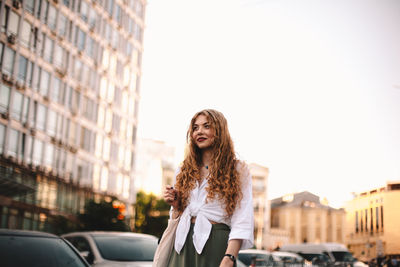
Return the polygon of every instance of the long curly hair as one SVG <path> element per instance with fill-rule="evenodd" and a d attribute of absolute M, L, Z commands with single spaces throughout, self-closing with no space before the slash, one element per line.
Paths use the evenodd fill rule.
<path fill-rule="evenodd" d="M 228 128 L 227 121 L 221 112 L 211 109 L 205 109 L 195 114 L 192 119 L 187 134 L 187 138 L 188 150 L 181 166 L 180 172 L 177 176 L 175 186 L 179 196 L 178 201 L 178 211 L 181 212 L 187 207 L 191 191 L 195 188 L 196 182 L 200 177 L 200 170 L 202 166 L 202 158 L 201 151 L 197 146 L 193 138 L 193 127 L 196 120 L 199 115 L 206 116 L 215 134 L 214 139 L 211 162 L 209 168 L 210 174 L 208 179 L 207 196 L 207 201 L 217 198 L 222 201 L 225 207 L 226 214 L 229 218 L 233 213 L 242 196 L 239 173 L 236 167 L 237 161 L 232 140 L 229 133 Z"/>

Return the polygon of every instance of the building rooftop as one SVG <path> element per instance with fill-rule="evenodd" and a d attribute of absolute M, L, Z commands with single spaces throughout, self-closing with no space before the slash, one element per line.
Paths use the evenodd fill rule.
<path fill-rule="evenodd" d="M 290 194 L 271 200 L 271 208 L 282 207 L 284 206 L 289 207 L 294 207 L 315 208 L 319 208 L 334 209 L 322 203 L 321 204 L 320 197 L 307 191 L 302 191 L 304 192 Z"/>

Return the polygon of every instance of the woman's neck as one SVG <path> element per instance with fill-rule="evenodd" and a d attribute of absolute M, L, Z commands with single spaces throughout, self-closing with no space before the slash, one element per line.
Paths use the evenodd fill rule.
<path fill-rule="evenodd" d="M 212 155 L 212 151 L 210 150 L 204 150 L 206 151 L 202 151 L 202 162 L 203 166 L 207 168 L 208 169 L 209 164 L 210 166 Z"/>

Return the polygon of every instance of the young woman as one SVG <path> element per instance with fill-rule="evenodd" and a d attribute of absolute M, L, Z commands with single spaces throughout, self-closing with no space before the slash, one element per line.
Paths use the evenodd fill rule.
<path fill-rule="evenodd" d="M 226 267 L 236 266 L 236 260 L 239 250 L 252 247 L 254 239 L 253 235 L 254 223 L 251 177 L 247 165 L 236 158 L 232 141 L 228 129 L 227 121 L 222 113 L 211 109 L 207 109 L 196 113 L 192 119 L 187 133 L 188 151 L 180 168 L 177 172 L 174 186 L 167 186 L 164 195 L 165 201 L 171 205 L 171 216 L 181 216 L 177 229 L 173 252 L 168 267 Z"/>

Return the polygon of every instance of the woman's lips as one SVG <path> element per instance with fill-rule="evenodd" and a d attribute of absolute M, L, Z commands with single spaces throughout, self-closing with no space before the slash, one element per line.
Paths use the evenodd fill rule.
<path fill-rule="evenodd" d="M 202 142 L 206 140 L 206 138 L 198 138 L 197 140 L 198 142 Z"/>

